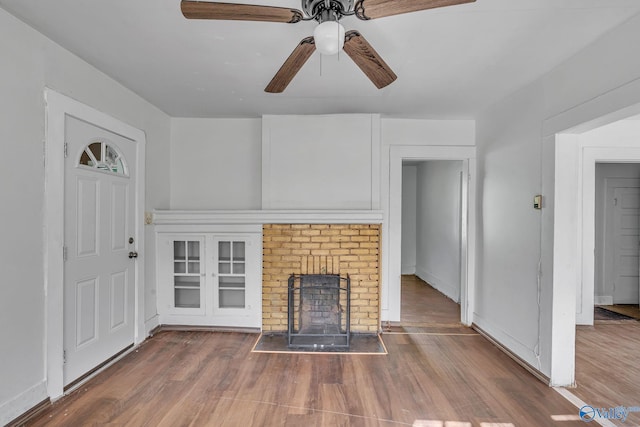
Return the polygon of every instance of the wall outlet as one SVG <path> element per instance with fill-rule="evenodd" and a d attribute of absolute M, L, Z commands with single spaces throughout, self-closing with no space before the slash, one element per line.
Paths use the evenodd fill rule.
<path fill-rule="evenodd" d="M 144 221 L 146 225 L 150 225 L 153 224 L 153 213 L 149 212 L 145 212 L 144 215 Z"/>

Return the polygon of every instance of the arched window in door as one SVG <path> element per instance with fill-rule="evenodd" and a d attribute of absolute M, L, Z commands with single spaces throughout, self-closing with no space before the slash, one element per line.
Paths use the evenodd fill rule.
<path fill-rule="evenodd" d="M 93 142 L 86 146 L 80 157 L 79 165 L 97 169 L 101 171 L 109 172 L 115 174 L 128 176 L 128 171 L 125 160 L 117 150 L 115 147 L 103 141 L 99 141 L 97 142 Z"/>

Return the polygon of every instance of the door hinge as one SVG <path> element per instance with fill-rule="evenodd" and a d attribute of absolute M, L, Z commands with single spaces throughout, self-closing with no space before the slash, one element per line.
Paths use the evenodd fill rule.
<path fill-rule="evenodd" d="M 64 246 L 63 247 L 63 261 L 67 261 L 68 257 L 68 249 L 66 245 Z"/>
<path fill-rule="evenodd" d="M 63 364 L 66 364 L 67 360 L 66 355 L 66 350 L 63 350 Z"/>
<path fill-rule="evenodd" d="M 65 141 L 63 150 L 64 154 L 64 157 L 67 158 L 68 156 L 68 143 L 66 142 Z"/>
<path fill-rule="evenodd" d="M 619 199 L 615 198 L 613 199 L 614 205 L 615 206 L 619 205 L 618 204 L 618 200 Z"/>

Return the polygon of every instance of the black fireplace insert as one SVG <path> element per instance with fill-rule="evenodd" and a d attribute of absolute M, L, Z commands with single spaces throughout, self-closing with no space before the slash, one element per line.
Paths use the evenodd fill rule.
<path fill-rule="evenodd" d="M 348 348 L 350 344 L 350 279 L 348 275 L 344 277 L 334 274 L 310 274 L 296 275 L 292 274 L 288 280 L 288 347 L 293 348 L 323 349 L 332 347 L 339 348 Z"/>

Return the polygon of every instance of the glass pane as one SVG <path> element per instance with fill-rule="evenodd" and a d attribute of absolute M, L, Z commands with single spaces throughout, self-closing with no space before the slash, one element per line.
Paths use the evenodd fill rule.
<path fill-rule="evenodd" d="M 245 278 L 243 277 L 220 277 L 219 280 L 219 287 L 222 288 L 244 288 L 245 286 Z"/>
<path fill-rule="evenodd" d="M 189 241 L 188 244 L 188 254 L 189 260 L 199 260 L 200 258 L 200 242 L 198 241 Z"/>
<path fill-rule="evenodd" d="M 239 262 L 241 263 L 234 262 L 233 265 L 233 273 L 236 274 L 244 274 L 245 272 L 245 266 L 244 262 Z"/>
<path fill-rule="evenodd" d="M 105 157 L 104 162 L 111 166 L 115 165 L 118 157 L 118 155 L 114 148 L 108 145 L 106 145 L 105 150 Z"/>
<path fill-rule="evenodd" d="M 186 260 L 185 243 L 184 241 L 174 241 L 174 259 L 177 260 Z"/>
<path fill-rule="evenodd" d="M 219 242 L 219 260 L 223 260 L 227 261 L 230 260 L 231 252 L 231 242 L 221 242 L 223 241 Z"/>
<path fill-rule="evenodd" d="M 111 146 L 104 142 L 94 142 L 87 146 L 81 156 L 79 163 L 80 165 L 84 165 L 104 171 L 108 171 L 116 174 L 123 175 L 125 174 L 125 162 L 118 153 L 115 147 Z"/>
<path fill-rule="evenodd" d="M 188 265 L 189 270 L 188 272 L 192 274 L 199 274 L 200 272 L 200 265 L 199 261 L 195 261 L 197 262 L 189 262 Z"/>
<path fill-rule="evenodd" d="M 174 262 L 174 273 L 181 274 L 182 274 L 186 273 L 186 266 L 185 262 Z"/>
<path fill-rule="evenodd" d="M 176 288 L 180 288 L 184 287 L 191 288 L 200 288 L 200 276 L 175 276 L 174 279 L 174 284 Z"/>
<path fill-rule="evenodd" d="M 117 162 L 116 167 L 117 169 L 113 171 L 116 172 L 120 174 L 125 174 L 124 165 L 122 159 L 119 158 Z"/>
<path fill-rule="evenodd" d="M 81 156 L 80 163 L 82 165 L 93 166 L 93 162 L 90 158 L 88 154 L 85 149 Z"/>
<path fill-rule="evenodd" d="M 233 257 L 235 261 L 244 261 L 245 257 L 245 242 L 233 242 Z"/>
<path fill-rule="evenodd" d="M 231 264 L 228 262 L 220 262 L 219 265 L 219 274 L 230 274 L 231 272 Z"/>
<path fill-rule="evenodd" d="M 91 152 L 96 160 L 100 161 L 102 157 L 101 153 L 101 149 L 102 145 L 99 141 L 94 143 L 90 144 L 88 148 Z"/>
<path fill-rule="evenodd" d="M 175 307 L 180 308 L 200 308 L 200 293 L 199 289 L 175 289 L 174 297 L 175 299 Z"/>
<path fill-rule="evenodd" d="M 219 304 L 220 308 L 245 308 L 245 294 L 244 290 L 226 290 L 221 289 L 219 292 Z"/>

